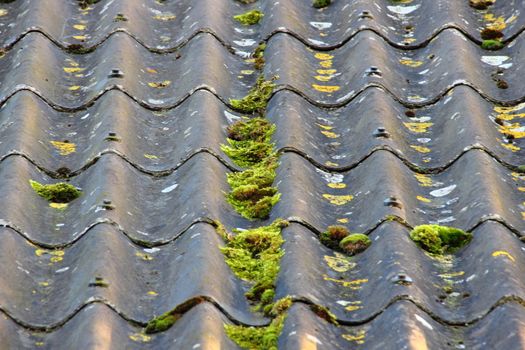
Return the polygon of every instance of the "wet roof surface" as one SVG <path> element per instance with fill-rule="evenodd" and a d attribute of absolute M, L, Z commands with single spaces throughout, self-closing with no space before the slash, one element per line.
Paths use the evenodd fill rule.
<path fill-rule="evenodd" d="M 0 79 L 0 229 L 3 239 L 0 248 L 0 337 L 5 348 L 85 349 L 90 348 L 119 348 L 237 349 L 226 335 L 223 324 L 266 325 L 269 319 L 253 311 L 244 294 L 249 286 L 233 275 L 218 247 L 224 244 L 211 222 L 218 219 L 229 228 L 254 226 L 231 208 L 223 194 L 229 190 L 225 174 L 239 169 L 222 151 L 227 126 L 242 115 L 229 107 L 228 99 L 244 97 L 258 78 L 249 57 L 260 41 L 266 41 L 264 76 L 278 75 L 277 88 L 267 105 L 266 116 L 277 127 L 272 139 L 280 153 L 275 183 L 282 197 L 262 225 L 284 217 L 291 222 L 282 232 L 285 250 L 276 286 L 276 299 L 290 295 L 294 300 L 278 342 L 281 349 L 525 349 L 525 248 L 520 239 L 525 233 L 525 100 L 524 87 L 525 3 L 520 0 L 498 0 L 486 10 L 473 9 L 468 0 L 334 1 L 325 9 L 314 9 L 307 0 L 261 1 L 246 5 L 233 0 L 102 1 L 83 9 L 74 0 L 18 1 L 0 5 Z M 411 227 L 427 223 L 450 225 L 474 233 L 472 243 L 444 261 L 430 257 L 409 239 Z M 317 235 L 338 222 L 369 236 L 373 243 L 365 252 L 349 259 L 321 244 Z M 60 177 L 81 188 L 84 194 L 61 211 L 36 195 L 28 182 L 55 183 Z M 168 331 L 151 336 L 141 333 L 149 320 L 190 300 L 198 301 Z M 500 26 L 505 47 L 497 52 L 481 49 L 480 30 L 488 25 Z M 266 14 L 260 24 L 244 27 L 231 16 L 256 8 Z M 311 304 L 325 306 L 337 317 L 339 327 L 329 323 L 312 312 Z M 106 288 L 92 287 L 96 277 L 109 283 Z M 400 275 L 407 276 L 412 283 L 396 283 Z M 443 286 L 452 286 L 452 292 L 444 295 Z"/>

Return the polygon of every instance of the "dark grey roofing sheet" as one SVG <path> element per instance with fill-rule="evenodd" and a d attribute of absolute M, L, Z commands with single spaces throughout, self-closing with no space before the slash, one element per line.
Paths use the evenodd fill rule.
<path fill-rule="evenodd" d="M 414 1 L 407 3 L 335 0 L 327 9 L 315 10 L 307 0 L 265 1 L 246 6 L 232 0 L 158 1 L 105 0 L 82 11 L 75 0 L 17 1 L 0 5 L 0 46 L 7 50 L 0 60 L 0 229 L 3 239 L 0 248 L 0 336 L 3 348 L 113 348 L 236 349 L 224 332 L 223 324 L 265 325 L 269 320 L 252 311 L 243 294 L 249 286 L 234 276 L 218 248 L 222 243 L 210 222 L 218 219 L 230 228 L 250 226 L 225 203 L 226 173 L 238 169 L 218 147 L 226 138 L 226 126 L 241 115 L 228 107 L 228 99 L 242 97 L 252 87 L 257 74 L 246 59 L 260 40 L 267 40 L 265 76 L 279 75 L 278 86 L 266 110 L 267 118 L 278 127 L 273 139 L 281 155 L 276 182 L 282 197 L 270 216 L 288 218 L 292 224 L 283 231 L 285 251 L 276 288 L 277 297 L 291 295 L 294 301 L 278 343 L 282 349 L 462 349 L 524 349 L 525 252 L 520 239 L 525 232 L 525 191 L 523 119 L 525 96 L 523 90 L 524 2 L 499 0 L 487 11 L 506 20 L 503 50 L 496 52 L 481 50 L 479 30 L 487 23 L 486 11 L 475 11 L 464 1 Z M 411 227 L 429 221 L 471 230 L 475 239 L 451 259 L 440 261 L 426 255 L 407 237 Z M 346 262 L 319 242 L 318 233 L 340 221 L 352 231 L 367 233 L 374 243 L 368 250 Z M 53 182 L 59 176 L 82 188 L 84 195 L 63 211 L 51 210 L 47 202 L 36 196 L 27 181 Z M 171 329 L 149 337 L 141 333 L 146 321 L 190 300 L 196 302 Z M 251 8 L 259 8 L 266 14 L 260 26 L 242 27 L 230 17 Z M 336 316 L 341 326 L 331 325 L 312 312 L 311 305 L 327 306 Z M 66 155 L 51 144 L 68 140 L 76 150 Z M 316 79 L 318 69 L 333 70 L 329 83 Z M 97 276 L 109 284 L 107 288 L 89 286 Z M 401 274 L 411 278 L 410 286 L 394 283 Z M 498 89 L 496 79 L 504 79 L 510 88 Z M 108 77 L 114 68 L 124 73 L 122 78 Z M 91 52 L 80 54 L 71 52 L 80 45 Z M 454 285 L 454 293 L 444 294 L 443 285 Z M 124 14 L 128 21 L 114 22 L 116 14 Z M 103 200 L 110 200 L 115 209 L 105 210 Z M 328 183 L 343 183 L 345 188 L 329 188 Z M 114 132 L 120 141 L 107 141 Z"/>

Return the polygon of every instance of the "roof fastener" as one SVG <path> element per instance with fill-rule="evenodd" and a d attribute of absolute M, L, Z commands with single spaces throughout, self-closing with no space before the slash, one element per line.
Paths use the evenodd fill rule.
<path fill-rule="evenodd" d="M 378 137 L 388 138 L 390 137 L 390 133 L 388 131 L 387 132 L 385 127 L 379 127 L 374 131 L 373 136 L 380 138 Z"/>
<path fill-rule="evenodd" d="M 122 78 L 124 77 L 124 73 L 121 70 L 117 69 L 112 69 L 109 75 L 107 76 L 110 78 Z"/>
<path fill-rule="evenodd" d="M 397 197 L 393 196 L 391 196 L 384 200 L 384 204 L 385 206 L 396 207 L 400 209 L 402 209 L 402 204 Z"/>

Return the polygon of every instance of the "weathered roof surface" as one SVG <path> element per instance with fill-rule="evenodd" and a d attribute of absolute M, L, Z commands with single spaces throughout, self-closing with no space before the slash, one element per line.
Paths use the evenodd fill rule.
<path fill-rule="evenodd" d="M 263 224 L 287 217 L 291 225 L 283 230 L 284 253 L 276 286 L 276 299 L 290 295 L 294 300 L 278 342 L 281 349 L 463 349 L 525 349 L 525 250 L 520 238 L 525 234 L 525 157 L 523 55 L 525 40 L 525 3 L 520 0 L 498 0 L 486 10 L 474 10 L 467 0 L 335 1 L 323 10 L 314 9 L 309 0 L 260 1 L 246 6 L 234 0 L 101 1 L 82 10 L 76 0 L 17 1 L 0 5 L 0 45 L 5 51 L 0 59 L 0 232 L 0 338 L 5 348 L 119 348 L 237 349 L 224 330 L 224 324 L 267 325 L 269 319 L 253 311 L 244 294 L 249 286 L 232 273 L 218 247 L 224 244 L 211 223 L 218 219 L 228 228 L 254 226 L 235 212 L 225 200 L 226 174 L 240 169 L 221 151 L 228 125 L 241 115 L 229 106 L 229 99 L 245 96 L 258 76 L 248 58 L 259 42 L 266 41 L 264 76 L 280 76 L 265 115 L 277 127 L 273 139 L 281 155 L 275 182 L 282 197 Z M 444 262 L 426 254 L 408 238 L 411 227 L 430 222 L 454 226 L 473 233 L 473 242 Z M 343 223 L 353 232 L 364 232 L 374 242 L 366 251 L 348 260 L 319 242 L 318 234 L 336 223 Z M 28 180 L 51 184 L 61 178 L 81 188 L 84 195 L 59 211 L 34 193 Z M 153 336 L 141 333 L 149 319 L 190 301 L 194 302 L 171 329 Z M 505 47 L 496 52 L 481 49 L 480 29 L 492 23 L 501 26 Z M 245 28 L 231 17 L 254 7 L 266 14 L 260 24 Z M 328 323 L 313 311 L 315 305 L 327 307 L 336 316 L 339 326 Z M 105 288 L 92 285 L 100 277 L 110 285 Z M 397 283 L 402 275 L 412 283 Z"/>

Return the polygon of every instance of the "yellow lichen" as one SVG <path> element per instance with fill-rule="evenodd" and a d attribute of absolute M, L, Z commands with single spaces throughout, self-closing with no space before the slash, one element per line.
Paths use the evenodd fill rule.
<path fill-rule="evenodd" d="M 331 183 L 333 182 L 327 184 L 327 186 L 331 188 L 337 189 L 341 189 L 346 188 L 346 184 L 344 183 Z"/>
<path fill-rule="evenodd" d="M 420 201 L 427 203 L 430 203 L 431 201 L 431 200 L 425 197 L 421 196 L 416 196 L 416 198 Z"/>
<path fill-rule="evenodd" d="M 413 132 L 418 133 L 423 133 L 428 131 L 428 127 L 429 128 L 434 124 L 430 122 L 417 123 L 411 122 L 406 122 L 404 123 L 403 123 L 406 128 Z"/>
<path fill-rule="evenodd" d="M 316 90 L 320 92 L 329 93 L 335 92 L 339 90 L 340 90 L 340 86 L 335 86 L 324 85 L 312 84 L 312 87 Z"/>
<path fill-rule="evenodd" d="M 50 203 L 49 204 L 50 207 L 55 209 L 62 210 L 66 209 L 68 205 L 68 203 L 52 203 L 54 202 Z"/>
<path fill-rule="evenodd" d="M 332 68 L 333 61 L 331 60 L 323 60 L 325 61 L 320 61 L 319 63 L 321 67 L 325 68 L 329 69 L 327 68 Z"/>
<path fill-rule="evenodd" d="M 317 72 L 318 74 L 323 75 L 332 75 L 336 73 L 338 71 L 335 69 L 318 69 Z"/>
<path fill-rule="evenodd" d="M 335 271 L 340 273 L 345 272 L 349 270 L 354 267 L 355 264 L 350 261 L 347 257 L 340 253 L 336 252 L 335 251 L 335 256 L 330 256 L 326 255 L 325 254 L 324 259 L 328 266 Z"/>
<path fill-rule="evenodd" d="M 329 60 L 333 59 L 334 56 L 326 53 L 317 53 L 313 56 L 316 58 L 320 60 Z"/>
<path fill-rule="evenodd" d="M 416 68 L 422 65 L 425 62 L 421 61 L 413 60 L 409 58 L 402 58 L 404 59 L 400 59 L 399 62 L 404 65 L 414 68 Z"/>
<path fill-rule="evenodd" d="M 515 262 L 515 258 L 509 253 L 506 251 L 494 251 L 492 254 L 493 257 L 504 256 L 511 260 L 513 262 Z"/>
<path fill-rule="evenodd" d="M 85 70 L 85 68 L 81 68 L 77 66 L 73 66 L 75 67 L 63 67 L 63 70 L 67 73 L 74 73 L 81 72 Z"/>
<path fill-rule="evenodd" d="M 359 330 L 356 335 L 350 334 L 343 334 L 342 336 L 345 340 L 357 343 L 358 344 L 363 344 L 365 341 L 366 334 L 365 330 Z"/>
<path fill-rule="evenodd" d="M 342 286 L 345 287 L 349 288 L 353 290 L 359 290 L 361 287 L 361 285 L 368 282 L 368 279 L 358 279 L 349 281 L 338 279 L 332 278 L 326 275 L 323 275 L 323 279 L 327 281 L 333 282 Z"/>
<path fill-rule="evenodd" d="M 159 82 L 148 82 L 148 86 L 149 86 L 153 88 L 158 88 L 158 89 L 167 87 L 168 86 L 171 84 L 171 81 L 167 80 Z"/>
<path fill-rule="evenodd" d="M 330 131 L 325 130 L 321 130 L 321 133 L 327 137 L 330 138 L 336 138 L 340 137 L 340 135 Z"/>
<path fill-rule="evenodd" d="M 338 195 L 326 194 L 322 194 L 323 198 L 327 199 L 331 204 L 338 205 L 338 206 L 343 205 L 347 203 L 353 199 L 353 195 Z"/>
<path fill-rule="evenodd" d="M 422 174 L 416 174 L 414 175 L 421 187 L 428 187 L 432 186 L 432 180 L 428 175 Z"/>
<path fill-rule="evenodd" d="M 75 152 L 76 150 L 76 146 L 74 143 L 66 142 L 54 141 L 50 141 L 50 142 L 58 151 L 60 155 L 65 156 Z"/>
<path fill-rule="evenodd" d="M 410 145 L 410 147 L 421 153 L 428 153 L 432 151 L 427 147 L 424 146 Z"/>

